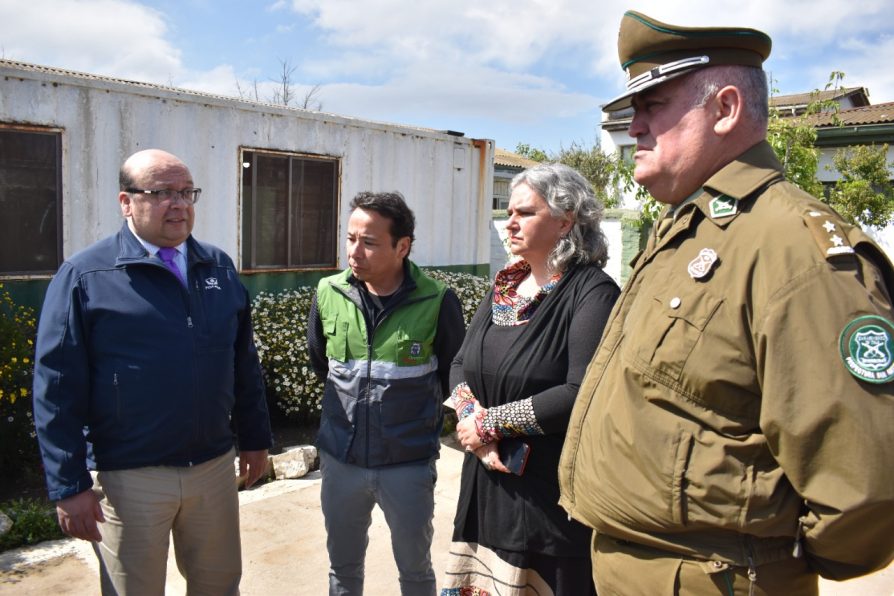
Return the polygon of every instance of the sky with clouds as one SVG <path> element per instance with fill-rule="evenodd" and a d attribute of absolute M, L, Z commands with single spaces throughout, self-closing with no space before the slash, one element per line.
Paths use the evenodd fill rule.
<path fill-rule="evenodd" d="M 763 30 L 773 38 L 773 51 L 765 65 L 779 94 L 796 93 L 824 87 L 832 70 L 846 73 L 844 85 L 868 87 L 872 103 L 894 102 L 894 0 L 750 0 L 642 0 L 634 4 L 609 0 L 314 0 L 0 0 L 0 58 L 227 95 L 247 94 L 270 100 L 283 63 L 293 69 L 291 77 L 299 102 L 315 84 L 323 112 L 422 127 L 460 131 L 471 137 L 495 139 L 497 146 L 512 150 L 521 142 L 553 152 L 574 142 L 590 145 L 598 138 L 599 106 L 623 91 L 624 77 L 616 59 L 617 26 L 625 9 L 635 9 L 672 24 L 747 26 Z"/>

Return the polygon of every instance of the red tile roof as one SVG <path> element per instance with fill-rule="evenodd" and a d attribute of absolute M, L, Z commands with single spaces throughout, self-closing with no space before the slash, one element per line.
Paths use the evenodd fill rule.
<path fill-rule="evenodd" d="M 894 101 L 867 106 L 842 110 L 838 112 L 837 117 L 840 124 L 846 126 L 853 126 L 894 123 Z M 833 113 L 821 113 L 809 117 L 808 121 L 817 128 L 829 128 L 837 126 Z"/>
<path fill-rule="evenodd" d="M 501 166 L 522 169 L 530 168 L 539 164 L 539 162 L 529 159 L 515 153 L 499 148 L 495 148 L 494 155 L 494 164 Z"/>
<path fill-rule="evenodd" d="M 835 100 L 849 97 L 857 106 L 869 105 L 868 92 L 864 87 L 850 87 L 795 94 L 770 96 L 769 101 L 770 106 L 778 108 L 796 106 L 805 106 L 809 103 L 815 100 Z"/>

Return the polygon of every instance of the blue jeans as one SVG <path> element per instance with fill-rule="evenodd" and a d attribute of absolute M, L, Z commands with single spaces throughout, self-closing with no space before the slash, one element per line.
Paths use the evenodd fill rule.
<path fill-rule="evenodd" d="M 436 592 L 435 577 L 431 562 L 430 549 L 433 537 L 434 487 L 436 479 L 435 461 L 375 468 L 365 468 L 343 463 L 321 449 L 320 458 L 322 476 L 321 501 L 327 533 L 327 546 L 330 562 L 330 596 L 361 596 L 363 592 L 364 564 L 373 505 L 379 504 L 391 532 L 392 550 L 398 570 L 402 596 L 434 596 Z"/>

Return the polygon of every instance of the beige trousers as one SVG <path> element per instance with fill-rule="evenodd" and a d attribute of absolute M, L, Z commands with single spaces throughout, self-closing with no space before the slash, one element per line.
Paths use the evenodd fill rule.
<path fill-rule="evenodd" d="M 110 471 L 93 472 L 94 484 L 106 521 L 99 525 L 102 541 L 93 545 L 100 562 L 102 595 L 164 596 L 169 543 L 172 535 L 178 569 L 185 579 L 189 596 L 210 595 L 237 595 L 241 571 L 238 499 L 234 466 L 234 451 L 224 455 L 192 467 L 172 467 L 162 466 Z"/>
<path fill-rule="evenodd" d="M 698 560 L 681 555 L 615 539 L 594 533 L 592 558 L 594 579 L 599 596 L 621 595 L 626 596 L 708 596 L 779 596 L 816 596 L 818 592 L 818 576 L 809 569 L 804 559 L 788 559 L 755 567 L 756 578 L 753 584 L 748 576 L 748 569 L 719 562 Z"/>

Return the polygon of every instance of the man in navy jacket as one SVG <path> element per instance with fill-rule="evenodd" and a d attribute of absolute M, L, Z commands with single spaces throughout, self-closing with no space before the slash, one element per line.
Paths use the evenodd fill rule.
<path fill-rule="evenodd" d="M 240 471 L 249 487 L 262 475 L 272 438 L 261 371 L 252 336 L 249 299 L 230 258 L 221 250 L 193 239 L 194 205 L 200 194 L 186 165 L 171 153 L 152 149 L 134 154 L 121 166 L 119 204 L 126 221 L 119 232 L 72 256 L 63 264 L 49 285 L 38 328 L 34 392 L 34 413 L 50 498 L 56 502 L 60 527 L 71 536 L 92 541 L 100 561 L 103 594 L 164 594 L 169 536 L 173 533 L 175 553 L 190 593 L 237 594 L 241 572 L 238 505 L 234 467 L 234 433 L 239 450 Z"/>

